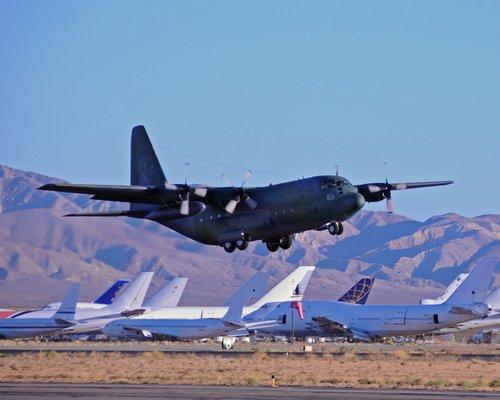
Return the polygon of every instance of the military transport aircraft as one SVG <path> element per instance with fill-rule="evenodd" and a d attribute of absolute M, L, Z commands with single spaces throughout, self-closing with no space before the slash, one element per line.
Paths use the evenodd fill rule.
<path fill-rule="evenodd" d="M 342 222 L 351 217 L 363 207 L 365 203 L 386 200 L 388 212 L 393 212 L 391 191 L 452 184 L 452 181 L 441 181 L 402 183 L 368 183 L 353 186 L 345 177 L 337 175 L 323 175 L 262 187 L 244 187 L 251 174 L 248 170 L 241 186 L 234 186 L 228 181 L 229 187 L 211 187 L 187 183 L 177 184 L 170 183 L 166 178 L 144 127 L 138 125 L 132 129 L 131 150 L 131 185 L 94 185 L 59 183 L 49 183 L 38 189 L 62 192 L 90 194 L 95 199 L 130 203 L 130 210 L 103 212 L 90 212 L 67 215 L 71 216 L 106 217 L 127 216 L 155 221 L 194 240 L 205 244 L 222 246 L 228 252 L 246 249 L 250 241 L 262 240 L 271 252 L 291 247 L 294 234 L 310 230 L 328 230 L 331 235 L 340 235 L 343 231 Z"/>

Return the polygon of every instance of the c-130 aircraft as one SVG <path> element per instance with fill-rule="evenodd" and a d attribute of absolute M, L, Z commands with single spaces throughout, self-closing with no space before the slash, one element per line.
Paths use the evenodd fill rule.
<path fill-rule="evenodd" d="M 131 185 L 95 185 L 60 183 L 51 183 L 41 186 L 40 190 L 86 194 L 92 195 L 92 199 L 131 203 L 129 210 L 107 212 L 85 212 L 66 216 L 107 217 L 125 216 L 155 221 L 200 243 L 222 246 L 229 254 L 236 249 L 246 250 L 250 241 L 262 240 L 271 252 L 291 247 L 294 234 L 310 230 L 327 230 L 332 235 L 341 235 L 343 231 L 342 222 L 350 218 L 364 206 L 365 202 L 387 201 L 388 212 L 392 212 L 391 191 L 452 184 L 454 181 L 441 181 L 401 183 L 372 183 L 353 185 L 344 177 L 338 175 L 323 175 L 262 187 L 245 187 L 245 183 L 252 174 L 248 171 L 241 186 L 212 187 L 187 183 L 173 184 L 167 181 L 144 126 L 137 126 L 132 129 L 131 146 Z"/>

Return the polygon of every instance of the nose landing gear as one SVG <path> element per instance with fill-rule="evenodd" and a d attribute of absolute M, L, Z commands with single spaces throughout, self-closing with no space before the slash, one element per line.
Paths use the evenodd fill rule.
<path fill-rule="evenodd" d="M 340 235 L 343 233 L 344 229 L 343 224 L 340 222 L 333 222 L 328 226 L 328 230 L 331 235 Z"/>

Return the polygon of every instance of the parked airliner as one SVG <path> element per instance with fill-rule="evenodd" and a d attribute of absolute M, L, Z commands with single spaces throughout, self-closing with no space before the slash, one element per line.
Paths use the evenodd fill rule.
<path fill-rule="evenodd" d="M 289 316 L 290 302 L 279 304 L 274 311 L 267 315 L 266 319 L 281 319 L 282 325 L 264 330 L 268 333 L 290 335 L 293 329 L 296 335 L 303 336 L 320 334 L 325 335 L 344 335 L 356 340 L 369 341 L 388 336 L 416 335 L 430 332 L 440 328 L 455 326 L 470 320 L 486 317 L 490 308 L 485 302 L 486 294 L 497 262 L 486 260 L 480 263 L 444 303 L 431 305 L 362 305 L 331 301 L 302 301 L 305 320 L 295 319 L 293 327 L 291 326 L 292 320 Z"/>

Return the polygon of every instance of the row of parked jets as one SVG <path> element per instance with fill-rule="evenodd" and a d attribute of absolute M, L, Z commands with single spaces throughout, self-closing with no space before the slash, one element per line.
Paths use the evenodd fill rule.
<path fill-rule="evenodd" d="M 72 284 L 62 302 L 50 304 L 38 310 L 29 310 L 18 312 L 0 310 L 0 338 L 22 338 L 63 334 L 89 334 L 102 333 L 109 337 L 125 339 L 165 338 L 185 340 L 225 336 L 228 343 L 234 343 L 234 338 L 254 333 L 274 335 L 323 336 L 341 335 L 353 340 L 369 342 L 383 337 L 419 335 L 429 333 L 450 333 L 462 331 L 494 329 L 500 327 L 500 287 L 488 292 L 497 262 L 488 258 L 481 262 L 469 273 L 459 275 L 448 287 L 443 295 L 435 299 L 424 299 L 417 305 L 397 304 L 387 305 L 365 304 L 375 279 L 363 278 L 336 301 L 303 300 L 304 292 L 316 267 L 310 266 L 300 266 L 269 291 L 264 293 L 269 275 L 261 271 L 249 280 L 221 306 L 177 306 L 187 283 L 187 278 L 175 278 L 145 302 L 145 296 L 153 276 L 153 272 L 142 272 L 133 282 L 118 281 L 94 302 L 77 302 L 79 286 Z"/>

